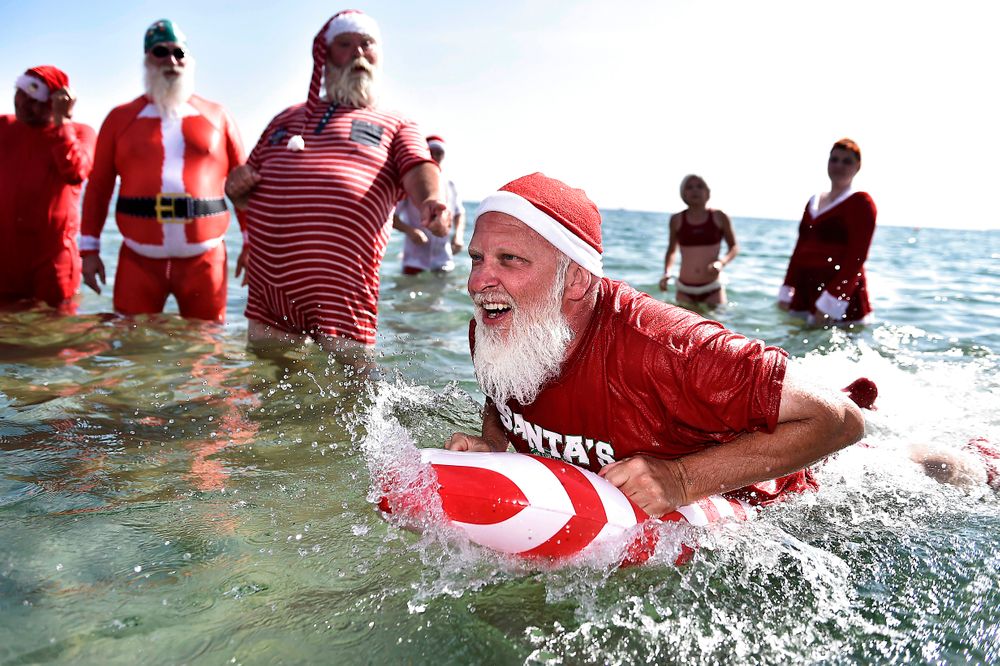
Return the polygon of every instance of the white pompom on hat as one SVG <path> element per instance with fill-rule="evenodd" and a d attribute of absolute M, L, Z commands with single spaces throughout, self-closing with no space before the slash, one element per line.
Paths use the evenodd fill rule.
<path fill-rule="evenodd" d="M 596 206 L 581 189 L 572 188 L 562 182 L 538 172 L 510 182 L 482 201 L 475 215 L 476 220 L 486 212 L 501 212 L 516 218 L 538 233 L 567 257 L 598 277 L 603 277 L 601 227 L 601 216 Z"/>

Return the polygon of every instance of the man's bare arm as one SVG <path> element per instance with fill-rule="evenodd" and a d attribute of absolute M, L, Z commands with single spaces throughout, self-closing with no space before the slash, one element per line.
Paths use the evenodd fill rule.
<path fill-rule="evenodd" d="M 247 163 L 233 169 L 228 175 L 225 184 L 225 193 L 237 208 L 242 210 L 246 208 L 251 194 L 254 189 L 260 181 L 261 177 L 257 170 Z"/>
<path fill-rule="evenodd" d="M 421 212 L 421 224 L 435 235 L 440 236 L 447 236 L 451 226 L 451 217 L 441 195 L 440 169 L 434 162 L 424 162 L 412 168 L 403 176 L 402 183 L 409 199 Z"/>
<path fill-rule="evenodd" d="M 754 483 L 772 479 L 800 470 L 859 440 L 864 432 L 864 419 L 859 409 L 843 393 L 816 389 L 801 381 L 790 364 L 783 387 L 777 427 L 774 433 L 747 433 L 726 444 L 712 447 L 674 460 L 663 460 L 640 454 L 607 466 L 599 473 L 617 486 L 650 515 L 659 516 L 681 506 L 711 495 L 738 489 Z"/>

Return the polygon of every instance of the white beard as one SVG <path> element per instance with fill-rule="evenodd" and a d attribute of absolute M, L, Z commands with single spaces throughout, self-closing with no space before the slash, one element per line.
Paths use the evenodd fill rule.
<path fill-rule="evenodd" d="M 343 68 L 338 68 L 327 62 L 325 72 L 324 82 L 327 100 L 338 105 L 344 105 L 359 108 L 371 108 L 377 104 L 380 80 L 381 67 L 371 65 L 366 59 L 359 57 Z M 357 65 L 364 67 L 365 71 L 361 72 L 354 70 Z"/>
<path fill-rule="evenodd" d="M 146 64 L 144 76 L 146 93 L 157 107 L 163 117 L 179 117 L 182 106 L 193 96 L 194 86 L 194 61 L 189 55 L 185 62 L 185 67 L 179 70 L 179 75 L 173 80 L 168 79 L 157 66 Z"/>
<path fill-rule="evenodd" d="M 557 376 L 569 345 L 573 338 L 573 332 L 561 311 L 562 296 L 565 284 L 566 266 L 561 266 L 548 297 L 545 302 L 533 305 L 514 305 L 509 336 L 496 333 L 483 324 L 483 309 L 477 306 L 475 310 L 476 336 L 473 358 L 476 377 L 483 392 L 500 406 L 512 398 L 522 405 L 533 403 L 546 381 Z M 495 292 L 488 298 L 492 302 L 498 302 Z M 477 304 L 485 298 L 477 294 Z"/>

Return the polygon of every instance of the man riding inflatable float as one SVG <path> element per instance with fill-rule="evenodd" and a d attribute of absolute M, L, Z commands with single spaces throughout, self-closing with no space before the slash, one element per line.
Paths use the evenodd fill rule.
<path fill-rule="evenodd" d="M 585 193 L 538 173 L 515 180 L 481 202 L 469 248 L 472 264 L 468 287 L 475 309 L 469 337 L 477 379 L 486 397 L 481 436 L 455 432 L 445 445 L 452 451 L 504 452 L 511 444 L 519 452 L 560 459 L 599 473 L 650 516 L 659 516 L 712 495 L 731 492 L 752 504 L 764 504 L 818 486 L 808 466 L 859 439 L 865 427 L 861 412 L 843 393 L 807 387 L 783 350 L 741 336 L 690 311 L 654 299 L 602 274 L 601 215 Z"/>

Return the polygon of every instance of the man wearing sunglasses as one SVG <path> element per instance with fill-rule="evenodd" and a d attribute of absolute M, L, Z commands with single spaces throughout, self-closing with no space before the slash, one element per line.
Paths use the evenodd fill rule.
<path fill-rule="evenodd" d="M 222 322 L 226 304 L 226 250 L 222 239 L 230 220 L 223 190 L 226 174 L 244 162 L 245 155 L 236 125 L 222 106 L 193 94 L 194 63 L 183 34 L 174 23 L 165 19 L 153 23 L 145 33 L 145 94 L 111 111 L 99 132 L 94 168 L 84 199 L 81 246 L 83 281 L 99 294 L 105 277 L 99 241 L 117 176 L 122 179 L 114 215 L 123 238 L 114 287 L 114 309 L 121 314 L 132 315 L 162 312 L 168 296 L 173 294 L 182 317 Z"/>
<path fill-rule="evenodd" d="M 26 70 L 17 80 L 14 100 L 15 114 L 0 116 L 0 307 L 22 302 L 42 301 L 67 313 L 76 309 L 72 300 L 80 281 L 80 261 L 76 242 L 80 221 L 78 209 L 82 183 L 90 173 L 94 150 L 95 132 L 91 127 L 70 121 L 75 101 L 67 75 L 56 67 L 43 65 Z"/>
<path fill-rule="evenodd" d="M 381 50 L 378 26 L 370 16 L 354 9 L 337 13 L 318 32 L 313 43 L 313 72 L 306 103 L 290 107 L 272 119 L 244 166 L 230 174 L 226 191 L 237 206 L 247 205 L 250 252 L 247 315 L 249 341 L 256 346 L 296 344 L 310 338 L 330 351 L 344 352 L 345 357 L 363 356 L 375 343 L 380 266 L 386 250 L 391 210 L 406 195 L 420 212 L 420 226 L 439 236 L 447 235 L 451 219 L 441 195 L 439 166 L 432 160 L 425 138 L 414 123 L 377 105 Z"/>

